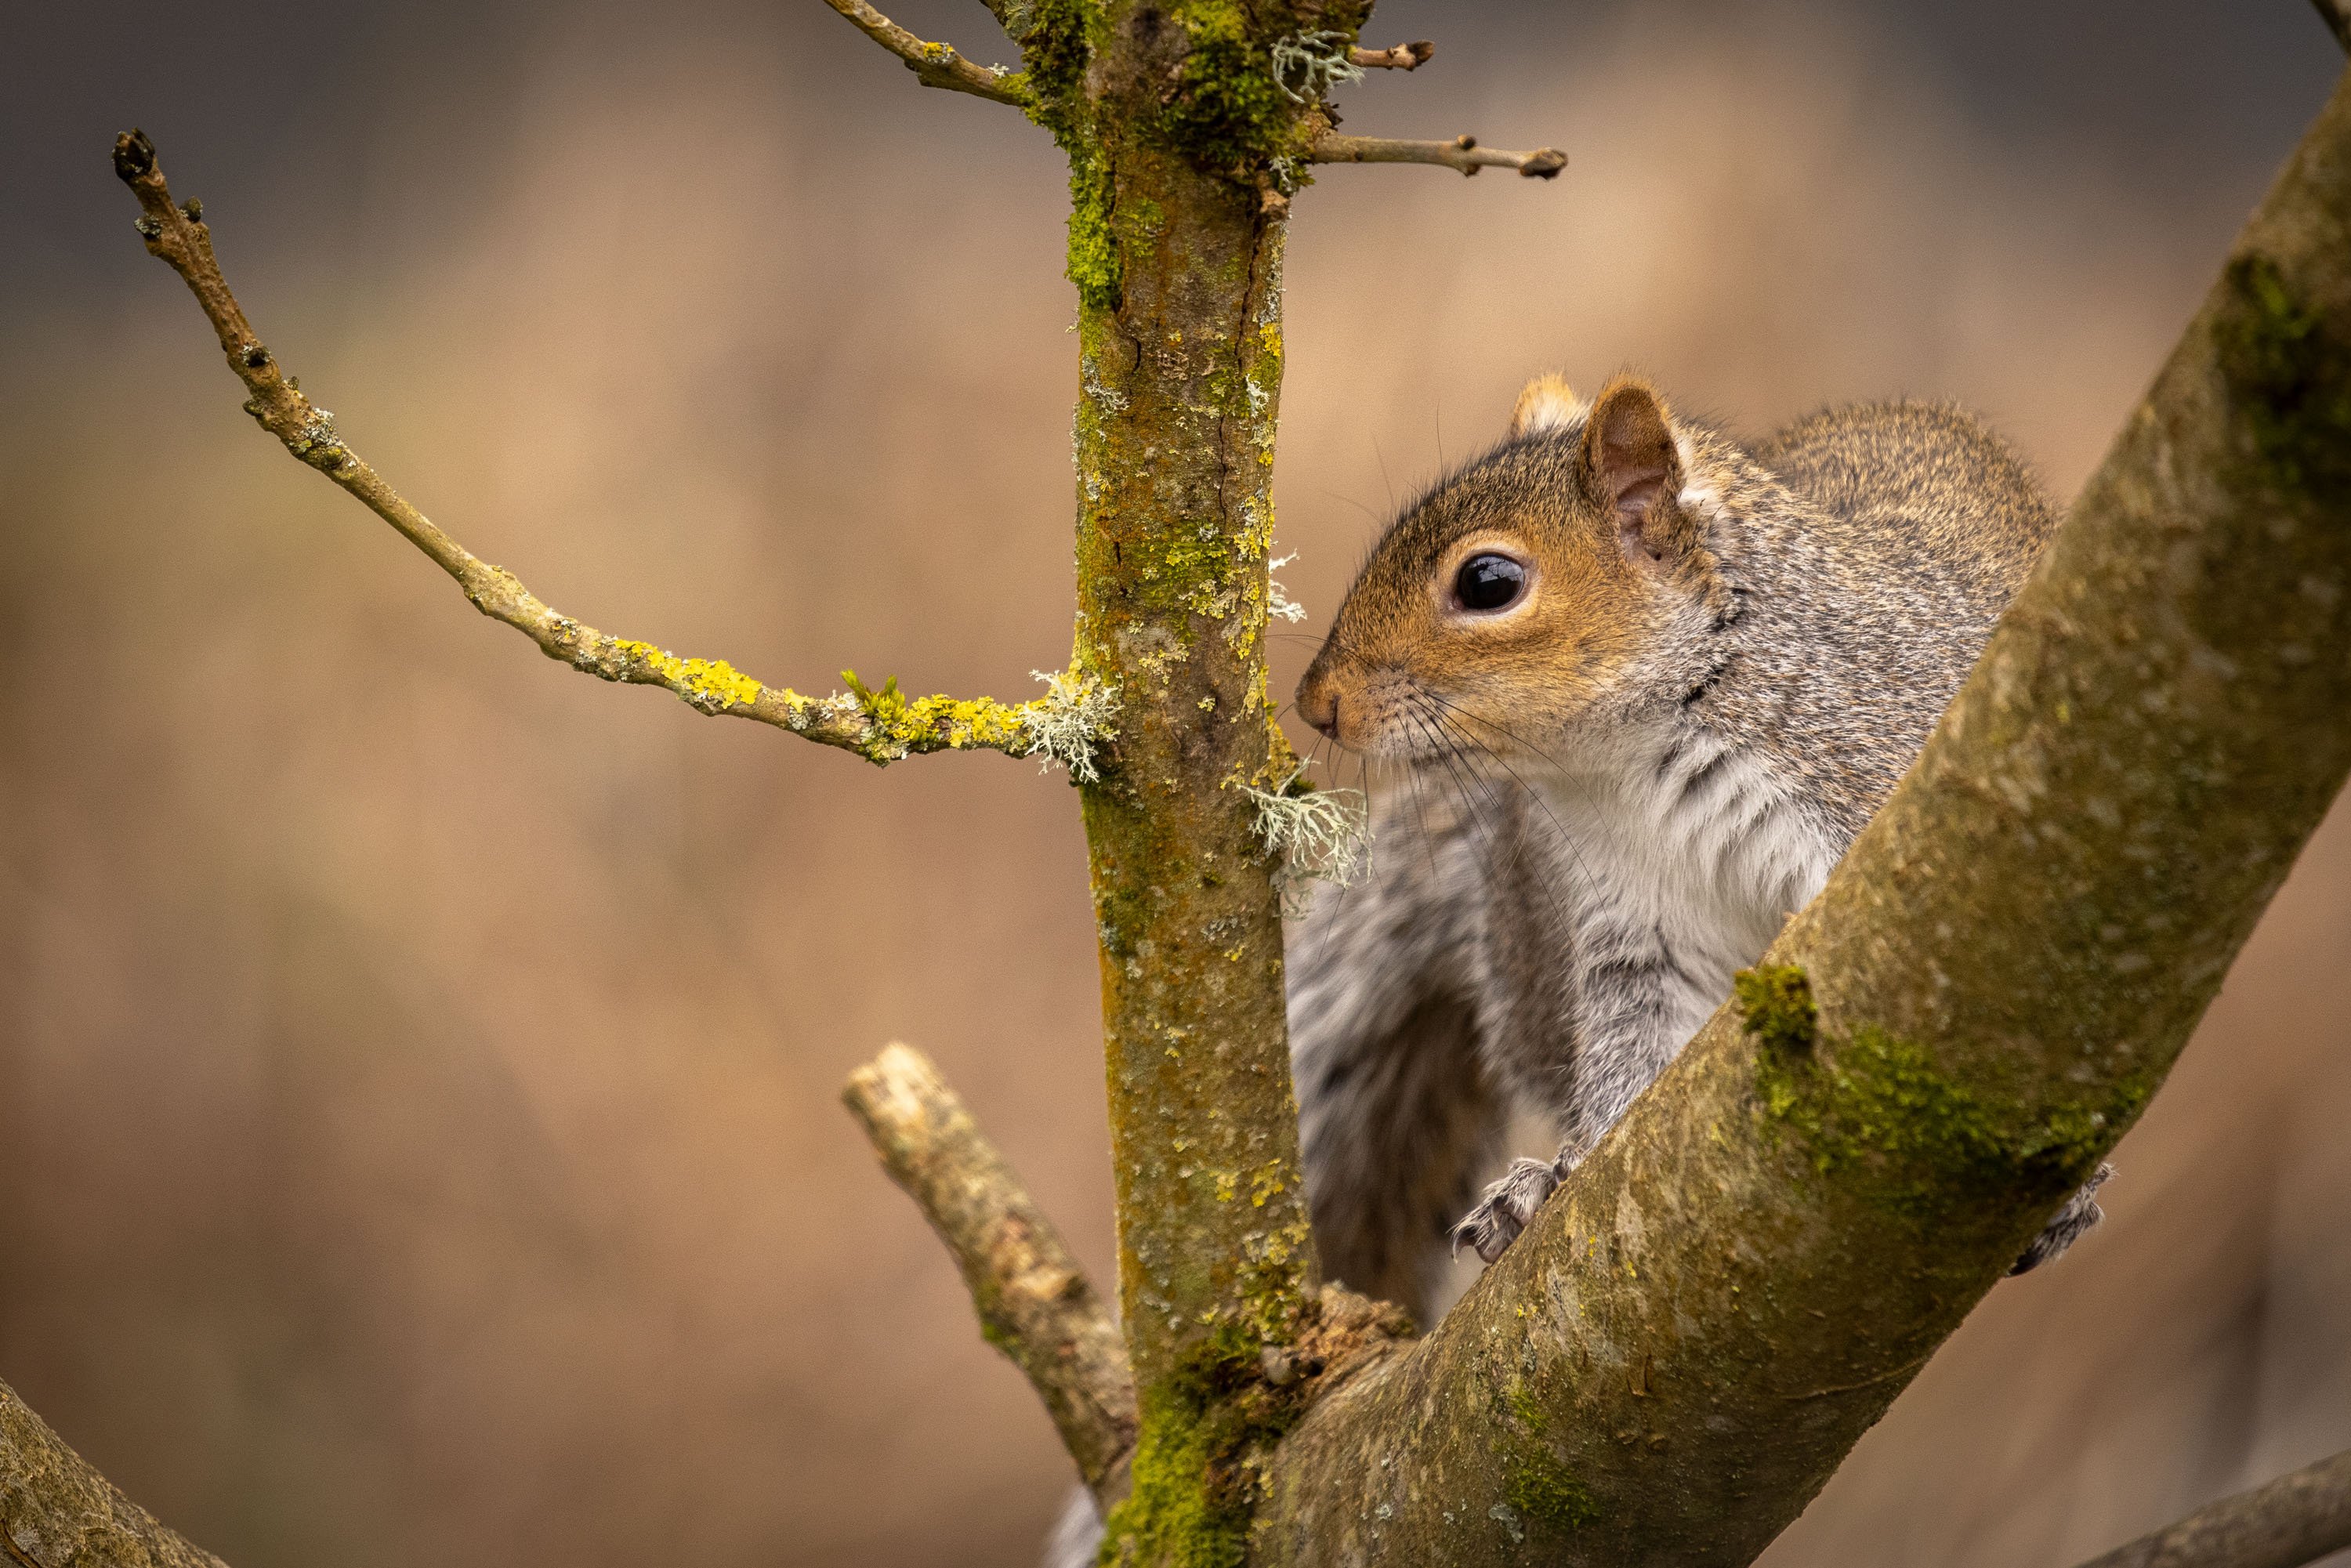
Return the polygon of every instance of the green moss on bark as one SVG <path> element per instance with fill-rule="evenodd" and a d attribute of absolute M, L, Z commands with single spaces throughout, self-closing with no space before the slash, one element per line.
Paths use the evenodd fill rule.
<path fill-rule="evenodd" d="M 1513 1385 L 1507 1395 L 1516 1428 L 1505 1427 L 1498 1445 L 1503 1472 L 1505 1501 L 1521 1517 L 1560 1531 L 1572 1531 L 1599 1521 L 1603 1512 L 1591 1492 L 1545 1441 L 1551 1423 L 1542 1405 L 1524 1384 Z"/>
<path fill-rule="evenodd" d="M 2111 1111 L 2070 1105 L 2039 1109 L 2000 1102 L 1942 1072 L 1923 1048 L 1877 1026 L 1864 1024 L 1840 1039 L 1824 1040 L 1808 979 L 1801 967 L 1781 966 L 1742 971 L 1734 982 L 1745 1029 L 1758 1042 L 1754 1070 L 1761 1115 L 1797 1139 L 1820 1174 L 1844 1178 L 1870 1199 L 1913 1214 L 2000 1189 L 2063 1193 L 2085 1179 L 2112 1139 L 2111 1121 L 2135 1115 L 2145 1092 L 2124 1084 Z"/>
<path fill-rule="evenodd" d="M 1275 78 L 1271 52 L 1239 0 L 1194 0 L 1170 9 L 1187 37 L 1188 47 L 1160 113 L 1145 126 L 1145 133 L 1168 150 L 1180 152 L 1206 171 L 1252 175 L 1276 159 L 1303 153 L 1306 133 L 1301 127 L 1301 107 Z"/>
<path fill-rule="evenodd" d="M 1743 1015 L 1743 1027 L 1767 1050 L 1791 1055 L 1809 1054 L 1817 1039 L 1818 1013 L 1804 970 L 1794 966 L 1762 966 L 1739 972 L 1734 977 L 1735 993 Z"/>
<path fill-rule="evenodd" d="M 1068 148 L 1071 162 L 1070 188 L 1071 205 L 1069 217 L 1066 275 L 1078 290 L 1082 306 L 1100 310 L 1113 310 L 1119 302 L 1122 276 L 1121 255 L 1113 228 L 1113 188 L 1106 161 L 1100 149 L 1083 144 Z"/>
<path fill-rule="evenodd" d="M 2268 485 L 2283 494 L 2304 493 L 2322 504 L 2340 505 L 2351 497 L 2351 350 L 2326 329 L 2325 317 L 2297 295 L 2274 259 L 2257 251 L 2232 259 L 2224 276 L 2226 306 L 2215 319 L 2217 359 L 2240 422 Z"/>
<path fill-rule="evenodd" d="M 1229 1322 L 1210 1336 L 1175 1375 L 1144 1392 L 1142 1427 L 1132 1464 L 1133 1491 L 1110 1515 L 1098 1561 L 1105 1564 L 1145 1563 L 1177 1568 L 1236 1568 L 1246 1560 L 1249 1530 L 1260 1495 L 1263 1460 L 1303 1413 L 1303 1388 L 1276 1389 L 1261 1377 L 1261 1355 L 1269 1340 L 1250 1327 Z M 1282 1325 L 1293 1332 L 1310 1308 L 1287 1312 Z"/>

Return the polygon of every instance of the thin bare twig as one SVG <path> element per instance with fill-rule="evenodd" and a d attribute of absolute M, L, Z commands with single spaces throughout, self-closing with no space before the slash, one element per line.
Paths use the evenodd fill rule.
<path fill-rule="evenodd" d="M 1017 72 L 1001 68 L 982 67 L 962 57 L 951 45 L 925 41 L 896 24 L 863 0 L 825 0 L 828 5 L 870 37 L 901 58 L 925 86 L 964 92 L 1019 107 L 1029 101 Z"/>
<path fill-rule="evenodd" d="M 2174 1523 L 2086 1563 L 2081 1568 L 2295 1568 L 2351 1545 L 2351 1451 L 2346 1451 L 2198 1511 Z"/>
<path fill-rule="evenodd" d="M 1483 167 L 1512 168 L 1526 177 L 1551 179 L 1568 164 L 1567 153 L 1549 147 L 1527 152 L 1510 152 L 1481 147 L 1473 136 L 1464 135 L 1449 141 L 1415 141 L 1366 137 L 1327 132 L 1315 139 L 1310 159 L 1315 163 L 1368 162 L 1430 164 L 1451 168 L 1473 176 Z"/>
<path fill-rule="evenodd" d="M 1029 756 L 1037 747 L 1031 721 L 1042 711 L 1040 704 L 1006 705 L 991 699 L 907 698 L 890 682 L 875 692 L 849 677 L 852 692 L 815 697 L 765 685 L 724 662 L 678 656 L 651 643 L 610 636 L 558 612 L 531 594 L 510 571 L 475 558 L 417 510 L 351 450 L 336 429 L 332 413 L 316 406 L 281 369 L 254 331 L 220 274 L 199 201 L 174 204 L 150 139 L 135 130 L 117 137 L 113 163 L 143 209 L 137 225 L 150 252 L 170 264 L 193 291 L 249 397 L 244 408 L 298 459 L 321 472 L 401 532 L 453 578 L 480 612 L 524 632 L 548 655 L 607 681 L 663 686 L 702 713 L 749 717 L 883 764 L 918 752 L 980 748 Z"/>
<path fill-rule="evenodd" d="M 850 1075 L 842 1099 L 863 1125 L 891 1177 L 912 1197 L 956 1260 L 981 1320 L 983 1335 L 1020 1366 L 1042 1398 L 1085 1482 L 1106 1511 L 1126 1490 L 1125 1463 L 1137 1430 L 1137 1402 L 1128 1356 L 1116 1322 L 1072 1260 L 1058 1234 L 926 1056 L 900 1043 Z"/>
<path fill-rule="evenodd" d="M 1362 68 L 1385 68 L 1412 71 L 1433 57 L 1435 47 L 1432 40 L 1417 40 L 1377 50 L 1355 47 L 1350 50 L 1350 63 Z"/>
<path fill-rule="evenodd" d="M 2337 39 L 2339 45 L 2347 52 L 2351 52 L 2351 4 L 2346 4 L 2346 0 L 2313 0 L 2314 6 Z"/>

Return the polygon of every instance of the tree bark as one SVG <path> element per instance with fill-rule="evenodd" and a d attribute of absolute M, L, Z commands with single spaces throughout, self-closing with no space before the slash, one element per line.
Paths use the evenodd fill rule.
<path fill-rule="evenodd" d="M 2258 1488 L 2220 1500 L 2176 1522 L 2085 1563 L 2079 1568 L 2294 1568 L 2351 1545 L 2351 1450 L 2298 1469 Z"/>
<path fill-rule="evenodd" d="M 1105 1510 L 1125 1496 L 1125 1467 L 1136 1434 L 1135 1394 L 1125 1346 L 1116 1323 L 1052 1227 L 926 1056 L 894 1043 L 851 1075 L 842 1093 L 893 1179 L 915 1201 L 958 1263 L 980 1320 L 982 1335 L 1020 1367 L 1043 1402 L 1097 1505 Z"/>
<path fill-rule="evenodd" d="M 1149 1388 L 1229 1323 L 1259 1337 L 1274 1333 L 1311 1287 L 1312 1268 L 1288 1071 L 1279 907 L 1246 786 L 1274 788 L 1289 772 L 1271 727 L 1263 663 L 1272 420 L 1279 392 L 1280 226 L 1254 196 L 1155 150 L 1125 145 L 1108 153 L 1111 207 L 1156 211 L 1121 243 L 1119 295 L 1082 306 L 1079 329 L 1086 389 L 1078 415 L 1080 616 L 1076 665 L 1118 692 L 1118 735 L 1083 801 L 1101 948 L 1120 1236 L 1121 1303 L 1139 1380 Z"/>
<path fill-rule="evenodd" d="M 1130 1561 L 1170 1563 L 1239 1535 L 1248 1501 L 1234 1462 L 1256 1439 L 1257 1421 L 1221 1396 L 1256 1367 L 1264 1343 L 1292 1337 L 1317 1286 L 1289 1073 L 1280 906 L 1248 788 L 1278 789 L 1295 769 L 1268 703 L 1264 657 L 1274 434 L 1281 373 L 1280 266 L 1286 203 L 1232 172 L 1296 131 L 1299 116 L 1263 75 L 1263 27 L 1227 0 L 1113 0 L 1079 8 L 1089 59 L 1061 81 L 1052 62 L 1077 40 L 1022 39 L 1046 120 L 1072 161 L 1070 273 L 1080 292 L 1081 394 L 1076 413 L 1078 622 L 1072 669 L 1116 693 L 1116 736 L 1081 796 L 1098 928 L 1119 1247 L 1119 1299 L 1142 1409 L 1131 1499 L 1111 1519 Z"/>
<path fill-rule="evenodd" d="M 2351 769 L 2351 92 L 2340 86 L 2239 241 L 2220 280 L 2105 461 L 1910 775 L 1759 968 L 1430 1339 L 1317 1406 L 1278 1454 L 1253 1558 L 1267 1563 L 1748 1564 L 1798 1514 L 1852 1447 L 2138 1113 L 2216 992 L 2235 954 Z"/>
<path fill-rule="evenodd" d="M 0 1552 L 19 1568 L 78 1568 L 98 1564 L 127 1564 L 145 1568 L 225 1568 L 220 1560 L 157 1521 L 89 1466 L 6 1386 L 0 1384 Z"/>

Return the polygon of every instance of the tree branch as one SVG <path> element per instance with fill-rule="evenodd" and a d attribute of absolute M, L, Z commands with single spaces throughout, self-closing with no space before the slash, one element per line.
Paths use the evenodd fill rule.
<path fill-rule="evenodd" d="M 981 1320 L 983 1336 L 1021 1368 L 1044 1402 L 1083 1479 L 1104 1512 L 1123 1496 L 1137 1426 L 1137 1394 L 1118 1324 L 1074 1262 L 1058 1234 L 926 1056 L 894 1043 L 849 1078 L 842 1098 L 865 1128 L 890 1176 L 912 1197 L 956 1260 Z"/>
<path fill-rule="evenodd" d="M 2085 1568 L 2297 1568 L 2351 1545 L 2351 1451 L 2346 1451 L 2213 1504 L 2081 1565 Z"/>
<path fill-rule="evenodd" d="M 1356 47 L 1350 48 L 1350 63 L 1360 68 L 1385 68 L 1412 71 L 1433 57 L 1435 47 L 1432 40 L 1417 40 L 1413 42 L 1376 50 Z"/>
<path fill-rule="evenodd" d="M 852 691 L 817 698 L 765 685 L 724 662 L 678 656 L 645 642 L 610 636 L 558 612 L 530 593 L 513 574 L 472 555 L 409 503 L 345 444 L 329 412 L 318 408 L 279 368 L 251 327 L 221 275 L 199 201 L 175 205 L 149 138 L 135 130 L 117 137 L 113 163 L 143 209 L 137 225 L 150 253 L 166 261 L 186 282 L 210 320 L 231 366 L 250 394 L 244 408 L 297 457 L 325 475 L 389 523 L 451 576 L 482 613 L 523 632 L 549 656 L 610 682 L 663 686 L 703 714 L 747 717 L 883 764 L 915 753 L 979 747 L 1024 757 L 1044 749 L 1061 755 L 1047 739 L 1073 694 L 1063 685 L 1041 701 L 1009 706 L 991 699 L 907 698 L 891 680 L 876 692 L 846 674 Z"/>
<path fill-rule="evenodd" d="M 2221 278 L 2068 517 L 1913 769 L 1760 966 L 1426 1341 L 1311 1411 L 1277 1456 L 1253 1563 L 1606 1562 L 1618 1567 L 1743 1568 L 1796 1516 L 1865 1432 L 2137 1118 L 2351 769 L 2351 105 L 2348 72 L 2236 244 Z"/>
<path fill-rule="evenodd" d="M 1316 163 L 1402 163 L 1442 165 L 1473 176 L 1483 167 L 1512 168 L 1526 177 L 1551 179 L 1567 165 L 1567 153 L 1551 147 L 1526 152 L 1510 152 L 1481 147 L 1473 136 L 1463 135 L 1449 141 L 1412 141 L 1368 137 L 1326 132 L 1314 139 L 1310 161 Z"/>
<path fill-rule="evenodd" d="M 2337 39 L 2339 45 L 2347 52 L 2351 52 L 2351 4 L 2346 4 L 2346 0 L 2313 0 L 2314 6 Z"/>
<path fill-rule="evenodd" d="M 219 1558 L 184 1540 L 134 1504 L 70 1448 L 4 1384 L 0 1384 L 0 1554 L 17 1568 L 64 1568 L 72 1563 L 138 1563 L 158 1568 L 225 1568 Z"/>
<path fill-rule="evenodd" d="M 1019 107 L 1029 101 L 1019 73 L 1000 68 L 981 67 L 963 57 L 950 44 L 926 42 L 889 19 L 864 0 L 825 0 L 828 5 L 870 37 L 903 60 L 925 86 L 967 93 Z"/>

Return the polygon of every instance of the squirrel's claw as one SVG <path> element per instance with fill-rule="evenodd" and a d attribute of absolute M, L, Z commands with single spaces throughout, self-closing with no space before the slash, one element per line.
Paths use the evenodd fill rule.
<path fill-rule="evenodd" d="M 2095 1197 L 2100 1186 L 2115 1174 L 2113 1166 L 2102 1163 L 2085 1184 L 2077 1190 L 2008 1271 L 2011 1277 L 2024 1273 L 2062 1255 L 2075 1240 L 2103 1221 L 2104 1214 Z"/>
<path fill-rule="evenodd" d="M 1479 1203 L 1448 1232 L 1454 1253 L 1467 1241 L 1487 1264 L 1495 1261 L 1526 1227 L 1544 1201 L 1562 1181 L 1562 1163 L 1522 1157 L 1515 1160 L 1506 1175 L 1488 1186 Z"/>

